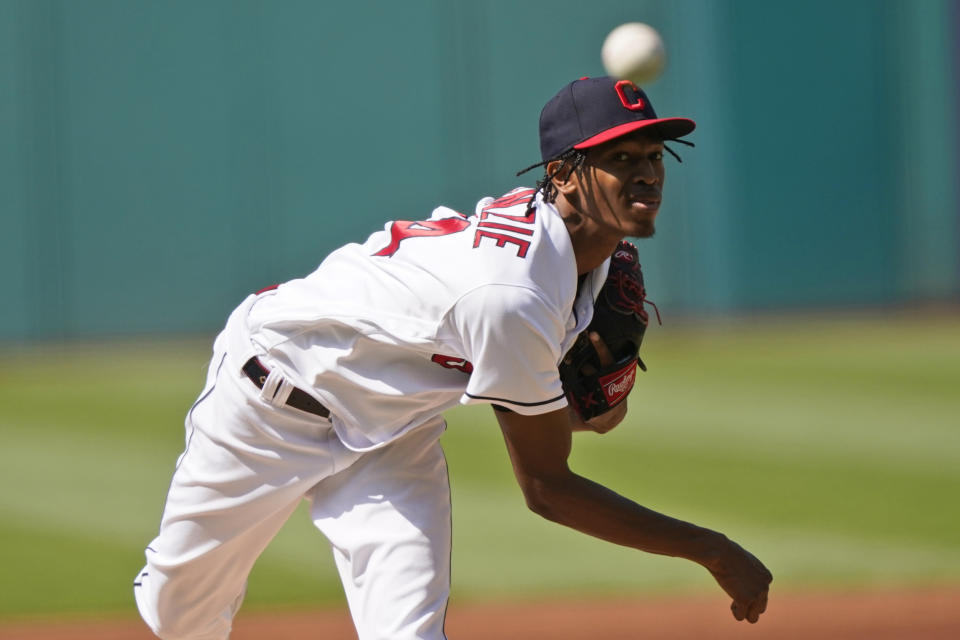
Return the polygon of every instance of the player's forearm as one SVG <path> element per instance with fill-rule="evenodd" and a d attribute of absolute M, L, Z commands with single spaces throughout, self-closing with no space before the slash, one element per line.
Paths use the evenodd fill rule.
<path fill-rule="evenodd" d="M 657 512 L 638 504 L 595 482 L 572 473 L 562 480 L 540 481 L 531 480 L 525 490 L 528 504 L 533 511 L 550 520 L 604 540 L 656 554 L 685 558 L 708 567 L 727 541 L 726 537 L 719 533 Z"/>
<path fill-rule="evenodd" d="M 600 485 L 572 472 L 567 463 L 572 443 L 570 413 L 563 409 L 551 413 L 527 416 L 509 412 L 496 412 L 514 468 L 515 475 L 530 508 L 544 517 L 598 538 L 652 553 L 687 558 L 706 566 L 730 544 L 722 534 L 650 510 Z"/>

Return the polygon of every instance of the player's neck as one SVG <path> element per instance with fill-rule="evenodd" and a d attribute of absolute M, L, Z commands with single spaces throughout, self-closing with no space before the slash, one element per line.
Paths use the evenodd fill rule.
<path fill-rule="evenodd" d="M 576 261 L 577 273 L 581 275 L 591 272 L 602 264 L 613 252 L 622 238 L 615 235 L 600 233 L 595 224 L 577 211 L 569 209 L 565 212 L 563 208 L 558 206 L 571 240 Z"/>

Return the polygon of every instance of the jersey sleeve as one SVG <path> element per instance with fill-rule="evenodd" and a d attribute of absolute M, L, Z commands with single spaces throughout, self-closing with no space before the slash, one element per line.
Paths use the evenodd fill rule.
<path fill-rule="evenodd" d="M 487 285 L 470 292 L 458 300 L 450 317 L 452 328 L 458 335 L 473 369 L 461 403 L 465 404 L 486 403 L 501 405 L 522 414 L 533 415 L 558 409 L 567 405 L 557 367 L 563 330 L 560 314 L 532 290 L 521 286 Z"/>

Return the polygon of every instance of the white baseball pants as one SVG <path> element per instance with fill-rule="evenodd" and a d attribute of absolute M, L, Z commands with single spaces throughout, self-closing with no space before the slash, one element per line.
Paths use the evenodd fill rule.
<path fill-rule="evenodd" d="M 170 486 L 158 536 L 147 546 L 146 565 L 135 581 L 135 597 L 141 615 L 153 632 L 164 640 L 219 640 L 227 638 L 254 562 L 304 497 L 311 501 L 311 520 L 330 542 L 360 640 L 444 639 L 443 626 L 450 586 L 450 499 L 446 463 L 438 440 L 446 425 L 439 417 L 382 448 L 361 454 L 343 447 L 329 421 L 289 407 L 270 405 L 227 352 L 223 333 L 217 340 L 204 391 L 186 416 L 186 448 L 180 458 Z"/>

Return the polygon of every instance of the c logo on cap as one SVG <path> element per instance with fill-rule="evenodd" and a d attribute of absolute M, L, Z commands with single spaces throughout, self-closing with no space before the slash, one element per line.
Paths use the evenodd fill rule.
<path fill-rule="evenodd" d="M 646 108 L 646 104 L 639 89 L 633 82 L 626 80 L 620 80 L 615 84 L 615 89 L 624 107 L 632 111 L 642 111 Z M 632 91 L 636 98 L 634 102 L 630 102 L 625 91 L 627 87 Z"/>

